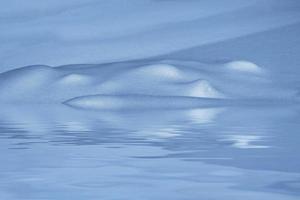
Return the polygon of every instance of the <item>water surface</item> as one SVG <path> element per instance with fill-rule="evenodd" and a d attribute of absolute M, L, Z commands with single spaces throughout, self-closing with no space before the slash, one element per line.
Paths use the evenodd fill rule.
<path fill-rule="evenodd" d="M 20 106 L 2 105 L 0 116 L 0 199 L 17 200 L 96 199 L 181 199 L 229 199 L 259 200 L 264 199 L 281 200 L 300 199 L 300 137 L 299 108 L 294 106 L 276 107 L 225 107 L 182 110 L 138 111 L 98 112 L 77 110 L 66 106 L 42 105 L 33 107 L 28 105 Z"/>

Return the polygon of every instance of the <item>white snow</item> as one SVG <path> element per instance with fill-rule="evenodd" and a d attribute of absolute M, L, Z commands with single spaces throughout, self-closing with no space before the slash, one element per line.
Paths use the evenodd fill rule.
<path fill-rule="evenodd" d="M 214 88 L 211 85 L 208 81 L 204 80 L 198 80 L 192 83 L 191 84 L 189 91 L 188 96 L 197 97 L 204 97 L 217 98 L 221 98 L 225 96 L 222 94 Z"/>
<path fill-rule="evenodd" d="M 263 72 L 262 68 L 259 67 L 255 64 L 247 61 L 243 61 L 239 60 L 241 61 L 233 61 L 225 64 L 225 65 L 228 69 L 242 72 L 255 73 L 259 74 Z"/>
<path fill-rule="evenodd" d="M 172 65 L 164 64 L 158 64 L 154 65 L 149 65 L 140 67 L 137 69 L 135 69 L 136 74 L 138 74 L 146 76 L 155 77 L 165 79 L 180 79 L 182 76 L 181 72 L 182 73 L 179 69 Z"/>
<path fill-rule="evenodd" d="M 59 83 L 68 85 L 71 84 L 79 85 L 83 84 L 87 84 L 91 81 L 90 77 L 87 76 L 74 73 L 75 74 L 69 74 L 63 77 L 59 80 Z"/>
<path fill-rule="evenodd" d="M 220 101 L 215 99 L 195 98 L 179 96 L 161 96 L 139 95 L 93 95 L 87 96 L 77 97 L 69 100 L 63 103 L 71 106 L 80 108 L 98 110 L 105 110 L 136 109 L 172 109 L 193 108 L 211 106 L 215 106 L 220 104 Z"/>
<path fill-rule="evenodd" d="M 90 0 L 43 1 L 31 0 L 24 2 L 13 0 L 2 4 L 0 11 L 0 24 L 2 28 L 0 34 L 0 102 L 45 103 L 60 103 L 79 97 L 86 102 L 96 102 L 87 100 L 93 95 L 100 96 L 103 102 L 103 95 L 114 96 L 111 100 L 118 102 L 126 96 L 153 96 L 152 100 L 164 104 L 165 98 L 171 98 L 183 101 L 179 98 L 244 99 L 297 99 L 299 95 L 298 81 L 299 73 L 295 66 L 299 66 L 299 40 L 300 4 L 294 1 L 261 0 L 258 4 L 256 0 L 245 1 L 241 0 L 182 1 L 138 0 L 127 1 L 123 0 L 102 1 Z M 281 71 L 274 71 L 280 65 Z M 286 69 L 290 70 L 286 73 L 281 73 Z M 19 68 L 18 66 L 35 65 Z"/>
<path fill-rule="evenodd" d="M 170 64 L 162 64 L 159 62 L 155 64 L 139 64 L 133 63 L 128 67 L 126 63 L 120 63 L 115 67 L 107 65 L 92 65 L 80 68 L 76 65 L 71 65 L 53 68 L 45 66 L 24 67 L 20 69 L 8 71 L 0 75 L 0 101 L 11 102 L 62 102 L 80 96 L 100 94 L 115 95 L 139 94 L 144 95 L 173 96 L 200 97 L 220 98 L 224 96 L 214 88 L 209 82 L 211 80 L 199 80 L 199 78 L 207 76 L 209 73 L 199 70 L 195 70 L 188 65 L 182 66 L 177 66 Z"/>
<path fill-rule="evenodd" d="M 189 62 L 177 60 L 136 61 L 120 63 L 97 65 L 85 65 L 81 67 L 77 65 L 71 65 L 58 67 L 38 66 L 31 66 L 13 70 L 0 74 L 0 102 L 19 103 L 57 103 L 68 102 L 67 104 L 74 106 L 87 108 L 94 107 L 98 109 L 111 108 L 133 108 L 134 106 L 142 108 L 146 107 L 155 108 L 161 107 L 176 108 L 202 106 L 207 106 L 205 102 L 210 100 L 213 105 L 216 99 L 233 99 L 237 100 L 242 99 L 288 99 L 294 97 L 294 93 L 289 90 L 274 85 L 269 77 L 268 73 L 262 73 L 258 79 L 256 70 L 262 69 L 255 64 L 245 61 L 234 61 L 215 64 L 211 63 Z M 242 75 L 247 72 L 247 76 Z M 234 69 L 234 73 L 230 72 Z"/>

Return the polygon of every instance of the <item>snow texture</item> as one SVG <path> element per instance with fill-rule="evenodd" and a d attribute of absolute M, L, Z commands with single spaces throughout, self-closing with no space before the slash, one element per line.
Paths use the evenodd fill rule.
<path fill-rule="evenodd" d="M 101 63 L 145 58 L 201 45 L 206 45 L 228 40 L 300 22 L 299 1 L 291 0 L 280 1 L 276 0 L 214 0 L 206 1 L 190 0 L 186 1 L 146 0 L 112 0 L 108 1 L 88 0 L 49 0 L 45 1 L 33 0 L 20 1 L 16 0 L 1 2 L 0 11 L 0 25 L 1 29 L 0 36 L 0 72 L 28 65 L 42 64 L 55 66 L 73 63 Z"/>
<path fill-rule="evenodd" d="M 87 104 L 93 104 L 95 108 L 112 107 L 111 103 L 115 101 L 115 107 L 146 107 L 190 107 L 206 105 L 208 100 L 222 102 L 241 100 L 299 101 L 299 94 L 299 46 L 300 3 L 291 0 L 281 1 L 274 0 L 248 1 L 236 0 L 186 1 L 135 0 L 129 2 L 124 0 L 100 1 L 93 0 L 59 1 L 44 1 L 30 0 L 23 2 L 12 0 L 0 7 L 1 26 L 0 41 L 0 103 L 63 103 L 78 107 L 92 107 Z M 86 64 L 69 64 L 71 63 L 88 63 Z"/>
<path fill-rule="evenodd" d="M 267 71 L 258 66 L 253 63 L 245 61 L 232 61 L 221 63 L 204 63 L 187 61 L 169 60 L 160 60 L 151 62 L 141 61 L 126 62 L 96 65 L 70 65 L 57 67 L 41 66 L 30 66 L 16 69 L 0 74 L 0 101 L 8 103 L 64 103 L 76 107 L 103 109 L 144 108 L 181 108 L 217 105 L 222 101 L 226 103 L 231 100 L 266 99 L 278 100 L 287 99 L 292 99 L 297 97 L 297 91 L 289 88 L 275 87 L 268 75 Z"/>

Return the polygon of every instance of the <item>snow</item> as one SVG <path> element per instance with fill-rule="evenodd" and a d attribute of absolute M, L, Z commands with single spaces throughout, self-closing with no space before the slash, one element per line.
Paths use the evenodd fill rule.
<path fill-rule="evenodd" d="M 93 95 L 87 96 L 77 97 L 73 99 L 69 100 L 64 103 L 73 107 L 88 109 L 99 110 L 121 110 L 128 109 L 132 110 L 139 109 L 172 109 L 195 108 L 200 107 L 215 106 L 220 105 L 220 101 L 215 99 L 197 98 L 188 97 L 180 96 L 161 96 L 139 95 Z"/>
<path fill-rule="evenodd" d="M 136 74 L 145 75 L 145 76 L 154 77 L 165 79 L 180 79 L 181 77 L 181 71 L 177 68 L 175 66 L 164 64 L 158 64 L 154 65 L 149 65 L 141 67 L 140 67 L 136 70 Z"/>
<path fill-rule="evenodd" d="M 298 77 L 300 71 L 295 68 L 300 64 L 298 59 L 299 45 L 298 35 L 300 20 L 299 3 L 292 1 L 261 0 L 258 4 L 256 0 L 244 1 L 240 0 L 210 1 L 178 1 L 136 0 L 130 1 L 116 0 L 107 2 L 91 0 L 87 1 L 43 1 L 30 0 L 25 3 L 10 1 L 0 8 L 0 23 L 3 28 L 0 34 L 0 73 L 0 103 L 61 103 L 77 98 L 85 99 L 97 95 L 103 101 L 103 95 L 112 96 L 113 101 L 119 101 L 127 96 L 150 97 L 155 101 L 162 99 L 161 105 L 165 104 L 165 98 L 171 97 L 182 102 L 180 98 L 219 99 L 249 100 L 250 99 L 295 100 L 299 99 Z M 281 72 L 288 69 L 286 73 Z M 19 66 L 32 65 L 25 67 Z"/>
<path fill-rule="evenodd" d="M 253 63 L 245 61 L 234 61 L 227 63 L 226 66 L 228 69 L 233 70 L 244 72 L 252 73 L 256 73 L 259 74 L 263 72 L 263 70 L 259 67 Z"/>
<path fill-rule="evenodd" d="M 28 65 L 41 64 L 57 66 L 74 63 L 99 63 L 139 59 L 169 53 L 187 48 L 219 42 L 296 23 L 300 21 L 299 2 L 290 0 L 283 1 L 273 0 L 251 0 L 245 1 L 241 0 L 181 1 L 135 0 L 128 1 L 124 0 L 101 1 L 91 0 L 51 0 L 41 2 L 36 0 L 28 0 L 23 2 L 12 0 L 3 2 L 0 11 L 0 24 L 1 28 L 0 37 L 0 70 L 3 71 Z"/>
<path fill-rule="evenodd" d="M 0 199 L 133 199 L 184 199 L 191 195 L 196 199 L 299 199 L 299 160 L 300 44 L 300 2 L 295 0 L 130 0 L 25 0 L 1 1 L 0 14 L 0 131 L 1 163 L 0 168 L 1 184 Z"/>
<path fill-rule="evenodd" d="M 91 81 L 90 77 L 84 75 L 73 73 L 74 74 L 70 74 L 66 75 L 59 80 L 58 82 L 61 84 L 67 85 L 71 85 L 75 84 L 76 85 L 87 84 Z"/>
<path fill-rule="evenodd" d="M 192 83 L 190 83 L 190 88 L 188 91 L 188 95 L 186 96 L 196 97 L 221 98 L 225 96 L 222 94 L 214 88 L 211 85 L 208 81 L 204 80 L 197 80 Z"/>
<path fill-rule="evenodd" d="M 89 65 L 72 65 L 55 67 L 43 66 L 30 66 L 12 70 L 0 74 L 0 102 L 11 103 L 64 103 L 75 107 L 103 109 L 146 108 L 174 108 L 199 107 L 210 105 L 218 105 L 222 102 L 227 105 L 227 100 L 272 99 L 272 100 L 293 99 L 297 97 L 297 89 L 293 88 L 284 88 L 279 85 L 275 86 L 266 69 L 262 74 L 263 69 L 255 64 L 248 61 L 215 62 L 209 63 L 174 60 L 156 60 L 148 61 L 144 61 L 121 62 L 109 64 Z"/>

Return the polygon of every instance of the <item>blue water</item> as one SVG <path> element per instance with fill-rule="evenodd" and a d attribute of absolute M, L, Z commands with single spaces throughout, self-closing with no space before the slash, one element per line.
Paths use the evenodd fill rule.
<path fill-rule="evenodd" d="M 77 110 L 66 106 L 42 105 L 32 107 L 28 105 L 20 106 L 6 105 L 1 107 L 0 120 L 0 200 L 29 200 L 86 199 L 92 200 L 101 199 L 129 199 L 133 200 L 154 199 L 185 199 L 189 200 L 228 199 L 258 200 L 265 199 L 279 200 L 300 199 L 300 122 L 299 107 L 291 106 L 279 107 L 225 107 L 182 110 L 139 111 L 99 112 Z"/>

